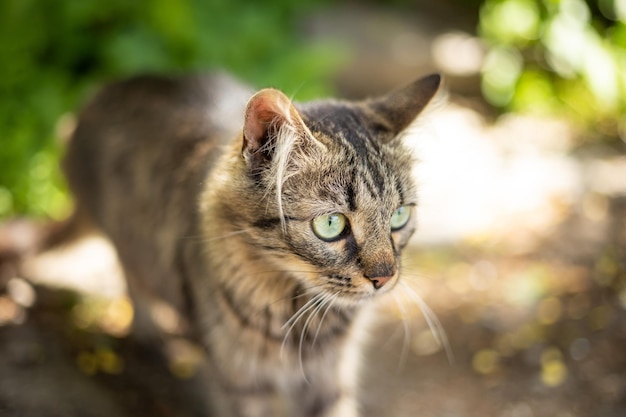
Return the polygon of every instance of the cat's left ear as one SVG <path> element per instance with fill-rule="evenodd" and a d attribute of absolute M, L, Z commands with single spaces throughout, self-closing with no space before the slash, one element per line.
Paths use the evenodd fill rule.
<path fill-rule="evenodd" d="M 308 130 L 301 117 L 287 96 L 279 90 L 269 88 L 258 91 L 248 102 L 245 113 L 242 150 L 244 159 L 248 162 L 254 160 L 260 162 L 272 160 L 274 152 L 284 144 L 270 141 L 279 141 L 278 132 L 285 129 L 297 137 L 307 136 Z"/>
<path fill-rule="evenodd" d="M 378 127 L 387 131 L 391 135 L 385 135 L 384 141 L 389 141 L 395 137 L 410 125 L 416 118 L 426 107 L 439 90 L 442 80 L 440 74 L 433 74 L 420 79 L 405 87 L 394 91 L 381 97 L 367 101 L 366 105 L 376 116 Z"/>

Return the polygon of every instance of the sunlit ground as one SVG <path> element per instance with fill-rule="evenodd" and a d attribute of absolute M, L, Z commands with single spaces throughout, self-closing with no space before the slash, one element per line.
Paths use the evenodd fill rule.
<path fill-rule="evenodd" d="M 573 155 L 569 150 L 574 142 L 573 132 L 561 121 L 511 115 L 490 125 L 477 112 L 453 103 L 432 113 L 416 129 L 415 149 L 421 161 L 415 172 L 420 185 L 419 231 L 404 257 L 404 283 L 381 301 L 382 317 L 379 328 L 374 332 L 369 356 L 379 360 L 365 363 L 365 387 L 374 393 L 363 401 L 372 416 L 383 412 L 381 403 L 397 409 L 397 415 L 439 416 L 442 409 L 454 416 L 589 416 L 597 403 L 602 403 L 598 416 L 615 416 L 626 409 L 626 352 L 626 272 L 624 267 L 626 234 L 625 182 L 615 179 L 624 178 L 625 158 L 595 153 Z M 113 340 L 129 335 L 132 311 L 112 248 L 103 238 L 92 237 L 76 244 L 40 256 L 29 263 L 24 273 L 36 283 L 74 289 L 80 293 L 63 312 L 74 331 L 105 335 Z M 81 336 L 82 342 L 70 349 L 73 365 L 83 376 L 108 375 L 125 378 L 129 359 L 106 339 Z M 5 294 L 0 297 L 0 325 L 5 327 L 28 323 L 29 311 L 37 308 L 37 293 L 27 281 L 19 278 L 9 280 Z M 203 357 L 197 347 L 182 339 L 174 339 L 166 349 L 167 372 L 176 380 L 186 380 L 197 375 Z M 381 392 L 376 386 L 386 380 L 393 389 Z M 167 323 L 167 310 L 154 313 Z"/>

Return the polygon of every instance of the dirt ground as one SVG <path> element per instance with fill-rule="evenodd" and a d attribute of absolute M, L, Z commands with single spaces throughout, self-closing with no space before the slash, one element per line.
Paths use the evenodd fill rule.
<path fill-rule="evenodd" d="M 399 288 L 397 297 L 380 303 L 381 319 L 374 330 L 363 363 L 363 388 L 361 400 L 365 416 L 531 417 L 536 416 L 577 417 L 616 417 L 626 415 L 626 200 L 619 198 L 610 201 L 610 214 L 601 225 L 575 215 L 567 219 L 532 251 L 514 254 L 506 241 L 467 242 L 438 247 L 412 247 L 407 254 L 405 280 L 429 303 L 447 333 L 452 358 L 448 357 L 412 300 L 411 294 Z M 70 416 L 118 417 L 202 416 L 203 400 L 198 350 L 182 340 L 176 350 L 147 349 L 136 343 L 127 330 L 132 311 L 124 297 L 99 297 L 14 279 L 5 282 L 0 301 L 0 416 L 43 417 Z"/>

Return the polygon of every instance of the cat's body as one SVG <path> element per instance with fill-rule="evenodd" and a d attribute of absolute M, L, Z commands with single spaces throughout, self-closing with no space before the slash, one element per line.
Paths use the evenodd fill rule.
<path fill-rule="evenodd" d="M 356 384 L 363 316 L 369 299 L 392 288 L 398 278 L 400 252 L 414 230 L 415 187 L 411 179 L 412 158 L 397 137 L 426 105 L 438 88 L 439 77 L 429 77 L 378 100 L 355 103 L 333 101 L 294 105 L 277 90 L 263 90 L 252 97 L 251 91 L 225 75 L 173 79 L 143 77 L 115 84 L 104 90 L 83 112 L 64 161 L 70 187 L 76 196 L 78 215 L 88 218 L 107 234 L 115 245 L 127 279 L 140 327 L 149 321 L 152 301 L 170 307 L 186 319 L 181 325 L 200 339 L 209 359 L 213 414 L 218 417 L 305 416 L 357 416 Z"/>

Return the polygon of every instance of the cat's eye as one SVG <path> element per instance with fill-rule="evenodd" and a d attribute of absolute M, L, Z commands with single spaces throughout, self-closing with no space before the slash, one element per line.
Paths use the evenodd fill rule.
<path fill-rule="evenodd" d="M 346 229 L 347 225 L 347 219 L 343 214 L 337 213 L 329 214 L 316 217 L 312 222 L 312 228 L 315 234 L 321 239 L 325 241 L 332 241 L 340 237 Z"/>
<path fill-rule="evenodd" d="M 408 206 L 401 206 L 394 212 L 392 216 L 390 221 L 390 225 L 392 230 L 398 230 L 405 226 L 408 222 L 410 217 L 411 212 L 411 208 Z"/>

